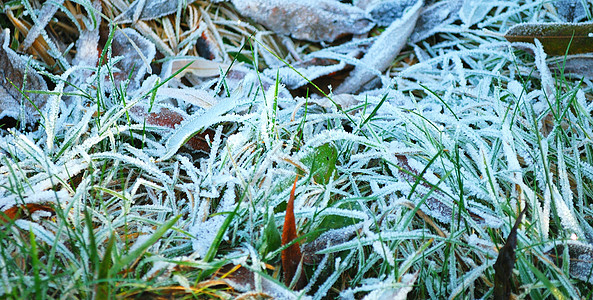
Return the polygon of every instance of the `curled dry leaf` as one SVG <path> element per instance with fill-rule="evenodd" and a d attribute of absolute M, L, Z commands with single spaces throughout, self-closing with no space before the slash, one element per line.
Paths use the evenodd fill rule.
<path fill-rule="evenodd" d="M 593 32 L 593 23 L 580 23 L 576 24 L 564 23 L 525 23 L 519 24 L 512 27 L 505 33 L 504 37 L 510 42 L 522 42 L 533 43 L 535 39 L 539 40 L 543 46 L 545 51 L 549 55 L 560 55 L 586 53 L 593 52 L 593 36 L 589 33 Z"/>
<path fill-rule="evenodd" d="M 527 209 L 527 205 L 516 219 L 515 223 L 508 236 L 505 245 L 499 250 L 499 254 L 494 266 L 495 271 L 494 280 L 494 299 L 510 299 L 511 295 L 511 286 L 512 272 L 515 262 L 515 249 L 517 245 L 517 229 Z"/>
<path fill-rule="evenodd" d="M 40 115 L 37 109 L 43 108 L 47 100 L 46 95 L 42 94 L 25 93 L 26 97 L 20 92 L 26 90 L 35 90 L 46 91 L 48 88 L 46 83 L 42 77 L 22 58 L 15 52 L 9 48 L 10 33 L 8 29 L 0 33 L 0 41 L 2 41 L 2 46 L 0 50 L 0 89 L 0 117 L 8 116 L 26 123 L 33 123 L 39 120 Z"/>
<path fill-rule="evenodd" d="M 239 13 L 250 18 L 277 33 L 292 36 L 293 38 L 315 42 L 332 42 L 341 37 L 351 34 L 362 34 L 368 32 L 374 25 L 366 16 L 364 11 L 356 7 L 331 0 L 303 0 L 299 1 L 283 0 L 231 0 Z"/>

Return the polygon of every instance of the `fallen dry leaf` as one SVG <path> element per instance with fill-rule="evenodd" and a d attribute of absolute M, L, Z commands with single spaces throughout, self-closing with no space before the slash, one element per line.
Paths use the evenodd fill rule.
<path fill-rule="evenodd" d="M 115 31 L 112 44 L 113 56 L 123 56 L 122 60 L 116 64 L 120 70 L 114 74 L 116 81 L 122 81 L 127 80 L 130 72 L 132 72 L 130 86 L 133 90 L 139 87 L 142 79 L 147 73 L 151 75 L 152 71 L 150 64 L 156 55 L 155 45 L 132 28 L 126 28 Z"/>
<path fill-rule="evenodd" d="M 187 65 L 191 63 L 192 64 L 187 67 L 177 76 L 180 77 L 185 73 L 190 72 L 196 76 L 201 77 L 208 77 L 217 76 L 221 74 L 221 70 L 226 73 L 230 66 L 230 65 L 225 63 L 214 61 L 209 60 L 199 57 L 185 57 L 182 59 L 177 59 L 172 62 L 172 66 L 171 73 L 174 73 L 180 70 Z"/>
<path fill-rule="evenodd" d="M 155 109 L 149 113 L 147 108 L 141 105 L 132 106 L 129 111 L 133 118 L 140 122 L 146 121 L 146 124 L 166 128 L 172 129 L 183 121 L 186 117 L 180 113 L 164 107 Z M 184 144 L 191 149 L 198 151 L 208 152 L 211 149 L 206 139 L 206 135 L 213 137 L 215 132 L 211 129 L 207 129 L 202 132 L 195 135 Z"/>
<path fill-rule="evenodd" d="M 239 13 L 250 18 L 277 33 L 291 36 L 296 39 L 318 42 L 332 42 L 341 37 L 352 34 L 362 34 L 368 32 L 374 25 L 366 16 L 364 11 L 357 7 L 330 0 L 303 0 L 299 1 L 283 0 L 231 0 Z"/>
<path fill-rule="evenodd" d="M 443 29 L 447 25 L 451 24 L 459 19 L 459 11 L 464 0 L 448 0 L 446 1 L 440 1 L 433 4 L 423 10 L 420 15 L 417 21 L 413 32 L 410 37 L 410 41 L 413 43 L 419 42 L 433 35 Z"/>
<path fill-rule="evenodd" d="M 26 215 L 30 215 L 37 211 L 45 211 L 53 213 L 54 211 L 52 207 L 48 205 L 39 204 L 33 203 L 28 203 L 23 205 L 14 206 L 6 210 L 0 212 L 0 224 L 3 224 L 22 218 L 24 212 Z"/>
<path fill-rule="evenodd" d="M 512 27 L 505 33 L 504 37 L 510 42 L 520 42 L 533 43 L 537 38 L 542 44 L 547 55 L 560 55 L 586 53 L 593 52 L 593 38 L 590 34 L 593 30 L 593 23 L 579 23 L 575 24 L 561 23 L 525 23 L 519 24 Z"/>
<path fill-rule="evenodd" d="M 167 0 L 135 0 L 125 11 L 115 18 L 115 23 L 121 24 L 135 22 L 139 20 L 152 20 L 157 18 L 175 13 L 179 6 L 183 5 L 184 3 L 189 4 L 196 0 L 175 1 Z"/>
<path fill-rule="evenodd" d="M 43 78 L 20 56 L 9 47 L 10 33 L 8 29 L 0 33 L 0 40 L 2 43 L 0 50 L 0 80 L 0 117 L 8 116 L 26 123 L 33 123 L 39 120 L 40 115 L 36 108 L 40 109 L 44 107 L 47 99 L 47 95 L 41 94 L 25 93 L 26 97 L 20 91 L 29 90 L 33 90 L 48 91 L 47 85 Z"/>
<path fill-rule="evenodd" d="M 403 47 L 408 44 L 408 39 L 414 29 L 416 21 L 419 16 L 424 1 L 418 0 L 401 18 L 393 22 L 379 37 L 360 61 L 360 62 L 350 74 L 350 76 L 339 86 L 334 91 L 335 94 L 346 93 L 353 93 L 359 91 L 362 87 L 388 68 L 392 63 Z"/>
<path fill-rule="evenodd" d="M 580 241 L 567 241 L 566 244 L 562 243 L 557 244 L 549 250 L 545 252 L 548 256 L 552 257 L 557 266 L 561 267 L 563 264 L 563 253 L 565 250 L 565 246 L 567 246 L 570 259 L 569 266 L 569 272 L 571 276 L 580 280 L 593 284 L 593 246 L 592 244 Z"/>

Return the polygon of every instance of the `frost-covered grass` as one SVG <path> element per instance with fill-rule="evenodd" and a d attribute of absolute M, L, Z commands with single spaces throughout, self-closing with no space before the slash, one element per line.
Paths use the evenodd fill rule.
<path fill-rule="evenodd" d="M 593 213 L 592 81 L 562 73 L 562 60 L 547 58 L 540 45 L 525 46 L 532 54 L 513 48 L 499 37 L 475 27 L 501 33 L 511 25 L 528 20 L 554 20 L 552 12 L 540 2 L 511 1 L 496 3 L 490 15 L 468 17 L 452 25 L 433 42 L 422 41 L 405 49 L 384 80 L 390 86 L 359 95 L 330 95 L 326 97 L 295 98 L 274 79 L 243 64 L 245 75 L 238 83 L 224 76 L 191 87 L 172 74 L 147 76 L 141 88 L 126 91 L 124 84 L 114 79 L 118 59 L 103 51 L 106 64 L 88 69 L 75 66 L 60 75 L 46 74 L 55 84 L 36 130 L 13 128 L 0 137 L 0 208 L 45 206 L 37 211 L 0 224 L 0 293 L 2 298 L 110 298 L 142 298 L 163 295 L 190 298 L 232 298 L 243 294 L 241 287 L 251 277 L 251 291 L 278 297 L 373 299 L 407 293 L 409 298 L 485 298 L 492 297 L 495 261 L 521 209 L 529 207 L 518 233 L 517 259 L 513 276 L 513 292 L 520 298 L 543 299 L 548 297 L 588 299 L 592 297 Z M 293 291 L 282 284 L 279 239 L 292 183 L 297 175 L 295 214 L 303 251 L 309 263 L 303 266 L 309 283 L 303 290 Z M 214 105 L 204 108 L 158 94 L 158 88 L 208 90 Z M 136 105 L 170 118 L 163 108 L 181 114 L 187 118 L 172 130 L 133 114 Z M 226 44 L 257 65 L 258 52 L 279 46 L 262 40 L 256 50 Z M 190 136 L 207 131 L 208 146 L 197 152 L 182 146 Z M 251 36 L 251 31 L 234 32 L 230 44 L 239 40 L 235 35 Z M 243 273 L 232 268 L 240 263 Z M 328 158 L 324 165 L 316 157 Z"/>

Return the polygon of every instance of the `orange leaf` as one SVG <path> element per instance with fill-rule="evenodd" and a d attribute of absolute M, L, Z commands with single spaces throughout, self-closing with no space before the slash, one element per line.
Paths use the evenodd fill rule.
<path fill-rule="evenodd" d="M 295 276 L 300 276 L 294 289 L 299 289 L 305 286 L 304 277 L 300 274 L 296 274 L 298 267 L 301 262 L 302 254 L 298 242 L 296 242 L 291 245 L 282 251 L 281 258 L 285 284 L 289 286 Z M 291 191 L 289 200 L 287 204 L 284 224 L 282 236 L 282 247 L 290 243 L 297 238 L 296 223 L 294 213 L 294 203 L 296 184 L 299 177 L 296 177 Z"/>
<path fill-rule="evenodd" d="M 22 217 L 22 212 L 26 210 L 28 215 L 40 210 L 53 212 L 53 208 L 51 206 L 32 203 L 29 203 L 24 205 L 12 207 L 4 211 L 0 212 L 0 224 L 5 223 L 19 219 Z"/>

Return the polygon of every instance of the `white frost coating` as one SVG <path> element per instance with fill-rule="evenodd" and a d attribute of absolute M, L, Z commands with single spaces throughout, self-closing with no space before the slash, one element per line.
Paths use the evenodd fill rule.
<path fill-rule="evenodd" d="M 60 200 L 60 203 L 64 204 L 69 203 L 70 197 L 68 191 L 64 189 L 58 191 L 48 190 L 43 191 L 35 190 L 28 193 L 22 200 L 16 195 L 12 194 L 8 196 L 0 197 L 0 210 L 5 210 L 17 205 L 25 203 L 42 203 L 55 202 L 56 198 Z"/>
<path fill-rule="evenodd" d="M 484 18 L 493 7 L 491 0 L 464 0 L 461 8 L 459 12 L 459 17 L 463 21 L 465 29 L 473 25 L 483 20 Z"/>
<path fill-rule="evenodd" d="M 21 219 L 15 221 L 15 225 L 24 230 L 28 231 L 30 230 L 34 233 L 35 237 L 52 246 L 57 248 L 57 252 L 65 256 L 69 261 L 74 262 L 78 261 L 74 255 L 63 243 L 56 239 L 55 235 L 40 225 L 36 223 Z"/>
<path fill-rule="evenodd" d="M 289 67 L 282 67 L 278 69 L 278 74 L 273 70 L 269 68 L 263 71 L 265 75 L 273 79 L 277 75 L 281 78 L 281 82 L 286 85 L 290 89 L 294 89 L 300 87 L 317 78 L 342 70 L 347 64 L 343 61 L 339 62 L 341 63 L 329 65 L 314 65 L 303 67 L 295 66 L 294 68 L 298 73 Z"/>
<path fill-rule="evenodd" d="M 180 100 L 193 105 L 204 108 L 209 108 L 214 105 L 217 101 L 215 99 L 208 91 L 189 88 L 185 88 L 181 89 L 177 88 L 170 88 L 160 87 L 156 92 L 156 96 L 168 97 Z"/>
<path fill-rule="evenodd" d="M 10 283 L 8 275 L 8 268 L 6 267 L 6 263 L 4 257 L 5 256 L 0 256 L 0 280 L 1 278 L 0 287 L 0 296 L 1 296 L 7 293 L 11 293 L 12 289 L 12 285 Z"/>
<path fill-rule="evenodd" d="M 139 159 L 118 153 L 110 152 L 104 152 L 100 153 L 96 153 L 90 155 L 92 159 L 107 159 L 118 160 L 132 165 L 144 170 L 145 171 L 159 179 L 163 184 L 170 185 L 173 183 L 173 179 L 163 172 L 156 166 L 154 162 L 148 161 L 143 161 Z"/>
<path fill-rule="evenodd" d="M 189 232 L 197 238 L 192 241 L 193 250 L 197 252 L 200 257 L 204 257 L 212 244 L 226 217 L 226 215 L 219 214 L 214 216 L 203 222 L 198 222 L 188 230 Z M 235 199 L 236 198 L 234 184 L 235 183 L 231 182 L 227 185 L 227 189 L 217 210 L 218 213 L 227 212 L 232 211 L 236 202 Z"/>
<path fill-rule="evenodd" d="M 510 173 L 513 183 L 518 184 L 523 182 L 522 169 L 517 157 L 518 155 L 515 149 L 515 145 L 510 126 L 506 121 L 502 129 L 502 143 L 504 152 L 507 159 L 507 168 Z M 520 188 L 519 195 L 513 195 L 519 199 L 524 199 L 524 190 Z M 525 201 L 520 201 L 520 209 L 522 210 L 525 206 Z M 517 189 L 513 189 L 513 193 L 516 194 L 517 193 Z"/>
<path fill-rule="evenodd" d="M 72 67 L 64 72 L 60 77 L 61 79 L 53 91 L 55 94 L 51 95 L 48 102 L 46 107 L 47 111 L 45 118 L 43 119 L 45 124 L 45 129 L 47 137 L 46 141 L 47 143 L 47 153 L 53 153 L 55 132 L 56 128 L 56 123 L 58 118 L 58 114 L 60 110 L 60 104 L 62 101 L 62 96 L 64 91 L 64 87 L 67 80 L 70 75 L 80 67 Z"/>
<path fill-rule="evenodd" d="M 541 78 L 543 87 L 543 91 L 547 99 L 550 103 L 554 103 L 556 94 L 556 85 L 547 63 L 546 64 L 546 59 L 547 55 L 544 50 L 543 46 L 539 40 L 535 38 L 534 42 L 536 46 L 532 48 L 535 54 L 535 63 L 540 73 Z"/>
<path fill-rule="evenodd" d="M 552 185 L 552 195 L 556 208 L 556 212 L 561 221 L 562 226 L 564 229 L 577 234 L 580 238 L 585 236 L 576 218 L 567 205 L 558 191 L 556 185 Z"/>
<path fill-rule="evenodd" d="M 57 11 L 59 7 L 63 4 L 64 0 L 57 0 L 55 1 L 51 1 L 45 2 L 39 14 L 39 18 L 33 18 L 35 24 L 29 31 L 25 39 L 22 44 L 23 50 L 27 50 L 42 32 Z"/>
<path fill-rule="evenodd" d="M 489 268 L 494 264 L 495 260 L 488 260 L 487 262 L 477 267 L 472 268 L 472 269 L 464 274 L 462 278 L 462 282 L 458 283 L 455 289 L 451 293 L 448 299 L 452 300 L 457 298 L 456 297 L 470 286 L 474 286 L 474 281 L 483 275 L 484 271 Z"/>
<path fill-rule="evenodd" d="M 415 282 L 417 278 L 419 273 L 418 272 L 414 274 L 406 274 L 402 276 L 400 282 L 392 276 L 390 276 L 382 282 L 377 284 L 373 284 L 362 287 L 363 290 L 370 290 L 371 292 L 362 299 L 365 300 L 381 300 L 385 299 L 396 300 L 403 300 L 407 299 L 407 294 L 413 290 Z"/>
<path fill-rule="evenodd" d="M 176 127 L 171 135 L 167 140 L 165 144 L 168 151 L 158 159 L 161 161 L 168 159 L 174 155 L 180 147 L 198 131 L 209 126 L 222 121 L 236 119 L 236 117 L 228 117 L 224 118 L 222 115 L 233 109 L 237 104 L 235 100 L 229 99 L 222 100 L 204 113 L 194 115 L 189 118 Z"/>
<path fill-rule="evenodd" d="M 522 85 L 518 81 L 514 80 L 507 84 L 507 90 L 518 100 L 522 99 L 521 98 L 521 96 L 525 96 L 525 93 Z"/>
<path fill-rule="evenodd" d="M 381 241 L 378 240 L 374 242 L 373 241 L 372 246 L 375 252 L 388 262 L 390 266 L 395 267 L 395 259 L 388 246 L 381 242 Z"/>
<path fill-rule="evenodd" d="M 380 73 L 387 69 L 392 63 L 403 47 L 407 44 L 408 38 L 414 29 L 416 21 L 423 6 L 423 1 L 420 0 L 403 15 L 401 19 L 395 21 L 386 29 L 372 46 L 361 60 L 365 67 L 359 65 L 351 72 L 349 77 L 339 86 L 334 91 L 335 94 L 348 93 L 354 92 L 375 77 L 377 71 Z"/>
<path fill-rule="evenodd" d="M 551 194 L 550 190 L 546 184 L 546 189 L 544 193 L 544 200 L 543 207 L 537 207 L 539 214 L 538 218 L 540 225 L 540 230 L 543 240 L 548 239 L 549 235 L 550 208 L 551 198 Z"/>
<path fill-rule="evenodd" d="M 559 136 L 557 140 L 558 149 L 557 153 L 558 159 L 558 180 L 560 184 L 561 191 L 562 197 L 566 205 L 570 210 L 572 212 L 574 212 L 573 195 L 571 188 L 570 182 L 569 181 L 568 174 L 565 161 L 565 153 L 563 145 Z"/>

